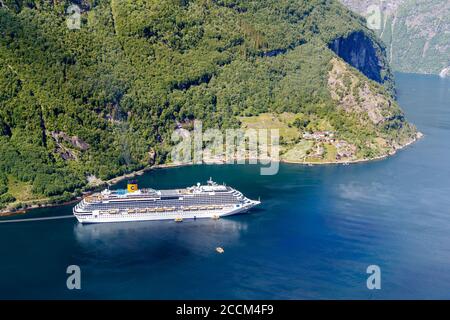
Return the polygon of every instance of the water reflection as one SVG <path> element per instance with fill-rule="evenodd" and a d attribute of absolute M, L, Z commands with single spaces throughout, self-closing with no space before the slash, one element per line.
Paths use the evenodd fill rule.
<path fill-rule="evenodd" d="M 242 233 L 246 232 L 249 225 L 240 217 L 215 220 L 210 219 L 192 220 L 181 223 L 176 223 L 172 221 L 160 221 L 94 224 L 89 225 L 75 224 L 74 229 L 74 234 L 78 243 L 83 249 L 84 257 L 90 257 L 110 259 L 126 255 L 128 259 L 140 260 L 142 253 L 146 256 L 165 260 L 173 256 L 182 255 L 211 255 L 217 246 L 227 246 L 238 241 Z"/>

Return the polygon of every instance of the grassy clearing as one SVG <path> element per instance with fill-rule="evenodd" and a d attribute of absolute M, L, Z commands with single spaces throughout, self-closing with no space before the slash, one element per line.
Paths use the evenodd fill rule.
<path fill-rule="evenodd" d="M 274 113 L 262 113 L 257 116 L 247 117 L 240 117 L 239 120 L 241 121 L 243 129 L 280 129 L 280 140 L 286 143 L 290 143 L 294 141 L 300 137 L 300 131 L 295 127 L 290 126 L 295 120 L 297 116 L 296 114 L 292 113 L 272 114 Z"/>
<path fill-rule="evenodd" d="M 49 199 L 42 195 L 37 195 L 32 192 L 32 187 L 31 183 L 23 182 L 18 180 L 11 176 L 8 176 L 8 193 L 12 195 L 16 200 L 12 205 L 19 203 L 28 203 L 36 201 L 45 201 Z"/>
<path fill-rule="evenodd" d="M 290 148 L 287 152 L 282 155 L 282 159 L 288 161 L 300 161 L 304 160 L 307 156 L 308 155 L 308 151 L 311 150 L 314 144 L 312 141 L 303 140 L 298 143 L 298 144 L 294 145 L 294 147 Z"/>
<path fill-rule="evenodd" d="M 324 160 L 327 161 L 334 161 L 336 160 L 337 150 L 335 146 L 331 144 L 326 143 L 323 145 L 325 150 Z"/>

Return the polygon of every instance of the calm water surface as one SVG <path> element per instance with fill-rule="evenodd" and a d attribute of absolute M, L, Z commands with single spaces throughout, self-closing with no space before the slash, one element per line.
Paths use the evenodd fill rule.
<path fill-rule="evenodd" d="M 188 221 L 178 224 L 171 221 L 81 226 L 73 219 L 0 224 L 0 298 L 73 298 L 212 299 L 295 299 L 364 298 L 375 299 L 406 298 L 450 298 L 450 81 L 436 77 L 399 74 L 397 78 L 400 102 L 408 117 L 425 135 L 424 139 L 389 159 L 372 163 L 347 166 L 308 167 L 293 165 L 282 165 L 277 176 L 260 176 L 257 166 L 199 166 L 154 171 L 140 178 L 141 185 L 163 188 L 184 187 L 206 180 L 211 176 L 218 182 L 224 181 L 254 198 L 260 197 L 264 205 L 248 214 L 218 220 Z M 66 267 L 74 264 L 82 269 L 82 288 L 79 292 L 66 290 Z M 379 265 L 382 272 L 382 290 L 370 291 L 366 288 L 366 267 L 373 264 Z M 35 210 L 26 217 L 71 215 L 71 207 Z M 226 249 L 223 255 L 215 253 L 217 245 Z"/>

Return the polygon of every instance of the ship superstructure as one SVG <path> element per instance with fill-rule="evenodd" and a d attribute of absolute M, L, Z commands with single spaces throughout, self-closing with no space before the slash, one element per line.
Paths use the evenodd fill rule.
<path fill-rule="evenodd" d="M 163 190 L 145 189 L 139 189 L 136 182 L 129 183 L 126 190 L 105 190 L 99 193 L 88 196 L 74 207 L 73 212 L 80 223 L 100 223 L 157 220 L 169 220 L 181 221 L 185 219 L 218 218 L 245 212 L 261 203 L 260 201 L 250 200 L 237 190 L 225 185 L 218 185 L 210 179 L 205 185 L 198 184 L 194 186 L 182 189 Z"/>

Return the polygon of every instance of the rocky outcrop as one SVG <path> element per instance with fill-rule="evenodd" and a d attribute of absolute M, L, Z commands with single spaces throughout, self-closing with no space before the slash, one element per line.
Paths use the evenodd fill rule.
<path fill-rule="evenodd" d="M 77 160 L 79 151 L 84 151 L 88 150 L 90 146 L 83 140 L 76 136 L 70 137 L 64 132 L 57 132 L 53 131 L 49 133 L 55 142 L 57 147 L 55 151 L 58 154 L 65 160 Z M 69 144 L 69 147 L 64 144 L 64 143 Z M 70 149 L 74 148 L 78 150 Z"/>
<path fill-rule="evenodd" d="M 353 113 L 355 112 L 360 114 L 363 113 L 367 115 L 371 122 L 375 125 L 382 123 L 387 118 L 389 106 L 391 105 L 391 101 L 385 96 L 374 91 L 369 85 L 367 81 L 363 81 L 349 71 L 348 67 L 341 61 L 337 59 L 333 59 L 332 62 L 333 67 L 329 74 L 328 85 L 333 99 L 339 102 L 339 106 L 348 112 Z"/>
<path fill-rule="evenodd" d="M 328 86 L 331 96 L 336 102 L 336 106 L 346 112 L 352 118 L 359 122 L 360 125 L 366 129 L 371 128 L 375 134 L 366 142 L 366 146 L 372 150 L 378 156 L 392 154 L 396 150 L 414 141 L 418 138 L 416 128 L 408 123 L 405 118 L 403 113 L 393 98 L 385 95 L 380 85 L 370 81 L 350 68 L 345 62 L 337 58 L 333 58 L 331 61 L 332 66 L 328 78 Z M 386 134 L 386 132 L 391 132 L 391 134 Z"/>
<path fill-rule="evenodd" d="M 91 146 L 84 141 L 78 137 L 76 136 L 71 137 L 69 136 L 64 132 L 51 132 L 51 136 L 58 142 L 62 140 L 63 141 L 67 142 L 73 147 L 78 149 L 82 151 L 86 151 Z"/>

